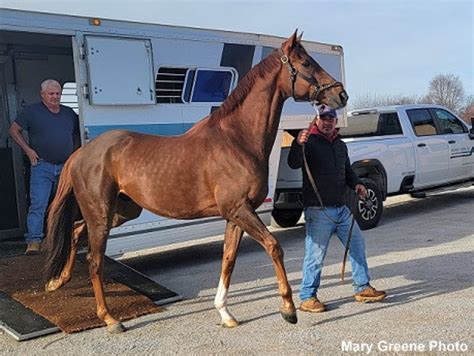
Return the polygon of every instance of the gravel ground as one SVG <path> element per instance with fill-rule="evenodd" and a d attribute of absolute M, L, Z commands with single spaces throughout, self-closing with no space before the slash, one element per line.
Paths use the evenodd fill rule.
<path fill-rule="evenodd" d="M 16 355 L 46 354 L 50 355 L 129 354 L 327 354 L 333 355 L 357 351 L 374 354 L 397 354 L 411 348 L 409 353 L 474 354 L 472 318 L 473 313 L 474 187 L 418 200 L 404 196 L 389 199 L 380 226 L 365 233 L 372 283 L 376 288 L 386 290 L 389 296 L 383 303 L 361 304 L 353 301 L 350 279 L 343 284 L 338 280 L 343 249 L 337 238 L 333 238 L 327 257 L 319 296 L 328 306 L 329 311 L 319 314 L 298 313 L 299 321 L 296 325 L 285 324 L 278 312 L 281 301 L 277 293 L 277 286 L 271 261 L 257 244 L 246 236 L 242 242 L 232 280 L 229 301 L 230 310 L 242 324 L 236 329 L 225 329 L 219 326 L 219 315 L 212 305 L 219 277 L 222 245 L 222 236 L 206 239 L 204 243 L 192 244 L 179 248 L 165 248 L 146 253 L 124 256 L 124 262 L 145 273 L 185 297 L 184 301 L 169 305 L 164 312 L 139 318 L 125 323 L 129 330 L 121 335 L 110 335 L 102 328 L 69 335 L 57 334 L 19 343 L 6 334 L 0 334 L 0 353 Z M 292 229 L 272 229 L 283 246 L 288 277 L 293 288 L 296 302 L 301 273 L 304 228 L 302 224 Z"/>

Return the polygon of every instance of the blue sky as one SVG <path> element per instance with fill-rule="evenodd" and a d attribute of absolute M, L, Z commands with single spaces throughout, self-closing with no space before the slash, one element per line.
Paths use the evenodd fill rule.
<path fill-rule="evenodd" d="M 346 82 L 349 95 L 354 98 L 360 95 L 371 94 L 396 96 L 401 95 L 423 95 L 427 93 L 429 81 L 437 74 L 453 74 L 460 77 L 467 95 L 474 94 L 473 76 L 474 38 L 474 0 L 377 0 L 334 0 L 330 1 L 316 0 L 220 0 L 164 0 L 105 0 L 0 0 L 2 7 L 61 13 L 147 22 L 268 34 L 287 37 L 297 28 L 304 31 L 304 39 L 343 45 L 345 53 Z"/>

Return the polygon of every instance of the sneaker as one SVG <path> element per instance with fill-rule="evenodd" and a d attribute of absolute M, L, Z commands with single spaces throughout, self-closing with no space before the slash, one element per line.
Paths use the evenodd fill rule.
<path fill-rule="evenodd" d="M 30 243 L 28 243 L 25 253 L 25 255 L 31 255 L 38 254 L 40 249 L 40 243 L 34 242 Z"/>
<path fill-rule="evenodd" d="M 326 310 L 326 306 L 317 299 L 317 297 L 312 297 L 308 299 L 303 301 L 300 306 L 300 310 L 303 311 L 317 313 L 322 312 Z"/>
<path fill-rule="evenodd" d="M 359 302 L 377 302 L 383 300 L 386 296 L 386 292 L 382 291 L 377 291 L 374 287 L 370 286 L 367 287 L 367 288 L 362 291 L 355 294 L 354 295 L 355 300 Z"/>

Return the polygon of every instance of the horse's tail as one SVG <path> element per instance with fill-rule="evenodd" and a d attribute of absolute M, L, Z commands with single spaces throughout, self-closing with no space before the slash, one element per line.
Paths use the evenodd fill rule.
<path fill-rule="evenodd" d="M 65 265 L 71 250 L 71 245 L 74 221 L 78 214 L 78 205 L 74 195 L 71 177 L 71 171 L 74 160 L 71 156 L 64 167 L 60 176 L 57 192 L 48 210 L 47 225 L 47 232 L 45 242 L 45 246 L 48 252 L 44 268 L 45 277 L 48 281 L 53 278 L 59 276 Z"/>

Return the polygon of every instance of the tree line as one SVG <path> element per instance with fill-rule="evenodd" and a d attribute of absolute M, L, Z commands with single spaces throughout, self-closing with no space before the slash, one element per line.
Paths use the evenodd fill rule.
<path fill-rule="evenodd" d="M 362 95 L 356 96 L 354 100 L 350 100 L 349 109 L 351 110 L 379 106 L 406 104 L 436 104 L 444 106 L 452 111 L 469 124 L 471 123 L 471 117 L 474 117 L 474 96 L 465 94 L 462 82 L 459 77 L 451 74 L 438 74 L 430 81 L 427 95 L 417 96 L 416 95 L 410 96 L 402 95 L 386 96 L 368 93 Z"/>

